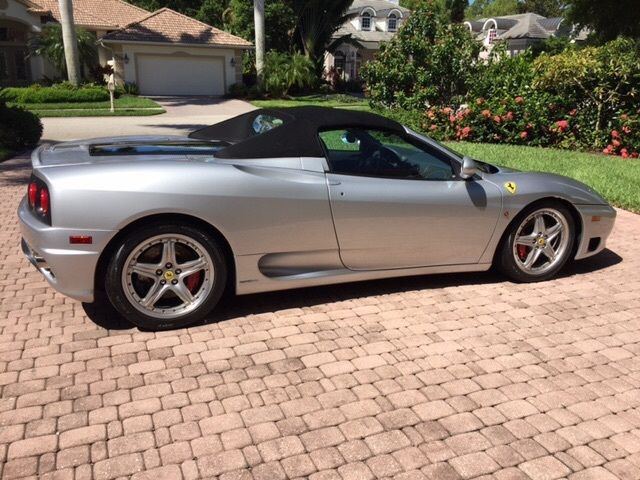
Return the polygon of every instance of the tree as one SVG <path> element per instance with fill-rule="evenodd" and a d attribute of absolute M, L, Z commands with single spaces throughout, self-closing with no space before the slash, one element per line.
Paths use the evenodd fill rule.
<path fill-rule="evenodd" d="M 195 18 L 203 22 L 218 28 L 225 29 L 226 30 L 230 12 L 230 0 L 204 0 L 201 4 L 195 16 Z"/>
<path fill-rule="evenodd" d="M 547 17 L 559 17 L 563 16 L 565 10 L 568 2 L 564 0 L 519 0 L 518 8 L 521 13 L 531 12 Z"/>
<path fill-rule="evenodd" d="M 472 19 L 517 14 L 519 10 L 518 1 L 516 0 L 475 0 L 466 11 L 466 17 Z"/>
<path fill-rule="evenodd" d="M 78 48 L 78 44 L 74 22 L 73 13 L 73 7 L 72 0 L 59 0 L 59 8 L 61 20 L 63 47 L 64 45 L 64 55 L 66 62 L 66 71 L 70 82 L 76 86 L 80 84 L 80 62 Z"/>
<path fill-rule="evenodd" d="M 403 27 L 391 41 L 383 44 L 377 58 L 363 67 L 362 75 L 366 82 L 369 97 L 374 105 L 385 107 L 397 107 L 410 110 L 421 110 L 429 105 L 453 103 L 456 98 L 466 95 L 479 70 L 478 56 L 483 46 L 472 38 L 468 28 L 459 24 L 452 25 L 448 22 L 440 19 L 434 6 L 427 3 L 412 14 Z"/>
<path fill-rule="evenodd" d="M 319 72 L 322 68 L 322 64 L 325 49 L 330 42 L 333 34 L 347 19 L 345 15 L 351 6 L 352 0 L 334 0 L 330 2 L 323 0 L 293 0 L 294 10 L 298 19 L 296 31 L 303 53 L 313 61 Z"/>
<path fill-rule="evenodd" d="M 449 14 L 449 18 L 452 23 L 462 23 L 464 20 L 465 10 L 469 5 L 468 0 L 445 0 L 445 7 Z"/>
<path fill-rule="evenodd" d="M 65 49 L 63 38 L 62 26 L 59 24 L 49 24 L 44 27 L 40 33 L 30 38 L 28 45 L 31 55 L 43 56 L 60 72 L 65 74 L 67 70 L 67 64 L 65 56 Z M 77 44 L 79 65 L 84 65 L 90 67 L 97 63 L 97 52 L 95 42 L 95 38 L 92 34 L 81 28 L 76 28 L 75 33 Z"/>
<path fill-rule="evenodd" d="M 636 39 L 640 39 L 640 10 L 637 0 L 569 0 L 566 15 L 568 21 L 575 24 L 579 28 L 587 28 L 591 30 L 595 38 L 601 42 L 612 40 L 620 36 L 625 36 Z"/>
<path fill-rule="evenodd" d="M 254 20 L 256 63 L 256 69 L 259 85 L 263 83 L 264 75 L 265 47 L 265 23 L 264 0 L 254 0 Z"/>
<path fill-rule="evenodd" d="M 274 50 L 284 52 L 292 50 L 292 39 L 297 20 L 290 1 L 280 0 L 266 0 L 265 5 L 265 47 L 267 51 Z M 255 41 L 254 30 L 253 0 L 231 0 L 229 6 L 227 24 L 229 31 L 234 34 L 251 41 Z"/>

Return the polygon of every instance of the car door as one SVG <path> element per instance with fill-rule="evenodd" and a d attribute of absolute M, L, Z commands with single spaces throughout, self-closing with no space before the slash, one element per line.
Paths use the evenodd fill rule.
<path fill-rule="evenodd" d="M 466 181 L 459 178 L 453 159 L 446 153 L 411 136 L 375 130 L 357 129 L 343 129 L 319 132 L 320 140 L 324 145 L 330 170 L 327 177 L 332 213 L 342 261 L 347 268 L 355 270 L 367 270 L 467 264 L 477 263 L 485 250 L 493 234 L 501 208 L 501 193 L 497 187 L 479 177 Z"/>

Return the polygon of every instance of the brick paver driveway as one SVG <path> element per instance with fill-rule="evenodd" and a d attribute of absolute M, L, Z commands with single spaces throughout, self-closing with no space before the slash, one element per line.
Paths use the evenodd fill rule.
<path fill-rule="evenodd" d="M 424 277 L 261 295 L 229 300 L 215 320 L 204 326 L 158 334 L 129 329 L 104 307 L 88 309 L 89 314 L 109 330 L 89 319 L 82 305 L 54 293 L 19 253 L 19 233 L 14 213 L 29 173 L 16 161 L 0 165 L 0 299 L 0 462 L 3 477 L 39 476 L 43 478 L 182 478 L 259 479 L 310 478 L 314 480 L 387 478 L 443 480 L 487 476 L 499 479 L 640 479 L 640 217 L 621 211 L 608 253 L 571 267 L 564 278 L 538 285 L 514 285 L 490 274 Z"/>

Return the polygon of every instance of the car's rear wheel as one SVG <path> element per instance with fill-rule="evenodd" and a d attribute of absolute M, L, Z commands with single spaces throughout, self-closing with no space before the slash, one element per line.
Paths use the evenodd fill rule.
<path fill-rule="evenodd" d="M 563 267 L 570 258 L 573 249 L 575 238 L 575 222 L 571 213 L 565 206 L 558 202 L 549 201 L 542 202 L 525 209 L 512 224 L 499 253 L 499 268 L 510 278 L 519 282 L 533 282 L 547 280 L 555 276 Z"/>
<path fill-rule="evenodd" d="M 126 318 L 139 327 L 152 330 L 161 330 L 186 326 L 201 320 L 215 307 L 224 291 L 227 277 L 227 270 L 222 250 L 214 240 L 196 228 L 188 225 L 155 223 L 145 226 L 133 232 L 122 242 L 109 263 L 105 281 L 105 289 L 112 304 Z"/>

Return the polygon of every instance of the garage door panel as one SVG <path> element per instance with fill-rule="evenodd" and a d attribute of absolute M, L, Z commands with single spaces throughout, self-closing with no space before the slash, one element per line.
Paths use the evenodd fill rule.
<path fill-rule="evenodd" d="M 215 57 L 203 56 L 141 55 L 137 55 L 137 72 L 138 82 L 141 94 L 150 95 L 220 95 L 225 94 L 224 81 L 224 59 Z"/>

